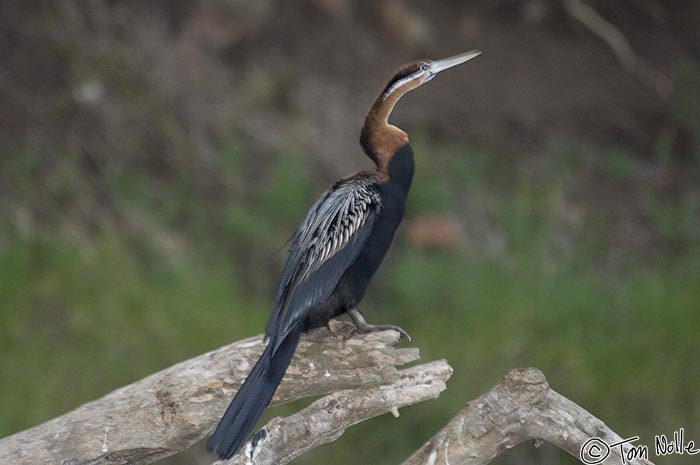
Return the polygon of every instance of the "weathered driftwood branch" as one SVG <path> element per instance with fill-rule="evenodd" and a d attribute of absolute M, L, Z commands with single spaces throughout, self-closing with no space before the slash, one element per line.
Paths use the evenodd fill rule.
<path fill-rule="evenodd" d="M 546 441 L 565 450 L 578 458 L 582 447 L 590 438 L 597 437 L 609 445 L 622 441 L 621 437 L 584 409 L 551 389 L 541 371 L 533 368 L 512 369 L 502 381 L 486 393 L 471 402 L 438 433 L 405 461 L 403 465 L 436 464 L 469 465 L 484 465 L 503 452 L 526 440 Z M 609 456 L 603 462 L 589 459 L 589 463 L 599 463 L 603 465 L 619 465 L 626 463 L 633 465 L 653 465 L 649 460 L 621 460 L 619 447 L 611 447 Z M 598 443 L 599 450 L 591 449 L 591 453 L 600 453 L 605 446 Z M 627 444 L 622 447 L 625 455 L 630 451 L 631 446 Z"/>
<path fill-rule="evenodd" d="M 74 411 L 31 429 L 0 440 L 0 464 L 145 464 L 186 449 L 209 432 L 262 349 L 261 338 L 257 337 L 238 342 L 171 367 L 80 407 Z M 440 396 L 453 369 L 443 360 L 400 370 L 394 367 L 418 359 L 418 349 L 397 349 L 398 333 L 392 331 L 354 336 L 349 339 L 331 336 L 325 329 L 305 336 L 273 404 L 308 396 L 330 393 L 290 417 L 271 419 L 228 464 L 284 464 L 310 449 L 335 440 L 351 425 L 386 412 L 398 413 L 398 408 Z M 447 463 L 465 465 L 485 465 L 505 450 L 527 440 L 548 441 L 578 458 L 582 447 L 591 437 L 600 438 L 598 448 L 621 442 L 622 438 L 588 412 L 550 388 L 543 374 L 535 368 L 513 370 L 498 384 L 466 407 L 429 441 L 405 461 L 404 465 Z M 603 465 L 654 465 L 647 460 L 634 459 L 626 454 L 634 451 L 630 444 L 610 448 L 610 455 L 604 460 L 594 461 Z M 349 331 L 349 325 L 340 323 L 336 328 L 341 333 Z"/>
<path fill-rule="evenodd" d="M 229 345 L 175 365 L 84 405 L 62 416 L 35 427 L 0 440 L 0 463 L 17 465 L 56 464 L 145 464 L 186 449 L 210 432 L 236 390 L 263 349 L 262 337 L 258 336 Z M 390 392 L 397 397 L 411 389 L 405 383 L 423 383 L 423 393 L 412 396 L 415 402 L 438 395 L 435 386 L 442 390 L 451 369 L 442 361 L 438 370 L 434 364 L 398 371 L 395 366 L 418 360 L 418 350 L 414 348 L 396 348 L 399 334 L 394 331 L 337 337 L 324 328 L 303 338 L 285 379 L 272 403 L 276 404 L 304 397 L 336 392 L 333 396 L 318 402 L 330 402 L 350 389 L 348 400 L 361 393 L 382 396 Z M 360 409 L 346 425 L 408 403 L 409 398 L 404 402 L 388 399 L 365 399 L 369 404 L 354 403 Z M 350 324 L 339 324 L 337 331 L 346 333 Z M 342 432 L 343 424 L 338 421 L 335 434 Z M 384 385 L 393 392 L 377 388 Z M 426 371 L 418 377 L 424 366 Z"/>
<path fill-rule="evenodd" d="M 391 412 L 398 417 L 398 408 L 437 397 L 446 387 L 445 383 L 452 373 L 452 369 L 444 359 L 400 371 L 400 377 L 392 384 L 373 387 L 339 391 L 324 397 L 297 413 L 285 418 L 274 418 L 255 434 L 253 438 L 239 453 L 226 463 L 230 465 L 246 464 L 265 465 L 283 465 L 311 449 L 338 439 L 348 427 L 383 413 Z"/>

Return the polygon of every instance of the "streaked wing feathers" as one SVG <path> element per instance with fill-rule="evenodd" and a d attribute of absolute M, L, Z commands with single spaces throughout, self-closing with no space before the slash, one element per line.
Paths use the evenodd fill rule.
<path fill-rule="evenodd" d="M 377 182 L 381 175 L 373 173 L 362 173 L 338 182 L 325 192 L 307 214 L 294 237 L 281 276 L 271 317 L 266 330 L 266 336 L 275 339 L 285 333 L 287 327 L 297 318 L 302 317 L 305 310 L 326 299 L 334 289 L 345 270 L 354 262 L 369 236 L 381 206 L 380 196 L 371 186 Z"/>

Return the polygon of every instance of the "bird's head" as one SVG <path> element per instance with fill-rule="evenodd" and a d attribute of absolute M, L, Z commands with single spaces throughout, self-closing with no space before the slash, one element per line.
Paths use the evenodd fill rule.
<path fill-rule="evenodd" d="M 376 163 L 380 170 L 385 170 L 389 160 L 400 147 L 408 143 L 408 136 L 404 131 L 388 123 L 388 119 L 395 105 L 404 94 L 430 81 L 440 72 L 458 65 L 478 56 L 481 52 L 477 50 L 473 50 L 440 60 L 421 60 L 409 63 L 399 67 L 376 100 L 367 117 L 360 136 L 360 142 L 366 154 Z"/>
<path fill-rule="evenodd" d="M 426 59 L 412 62 L 401 66 L 396 71 L 385 87 L 380 97 L 381 102 L 393 97 L 399 97 L 411 90 L 415 89 L 431 80 L 440 72 L 458 65 L 470 60 L 482 53 L 478 50 L 474 50 L 467 52 L 436 61 Z"/>

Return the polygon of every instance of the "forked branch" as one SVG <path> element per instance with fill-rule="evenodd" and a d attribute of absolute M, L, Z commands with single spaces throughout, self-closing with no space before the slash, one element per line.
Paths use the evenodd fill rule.
<path fill-rule="evenodd" d="M 263 350 L 262 335 L 234 343 L 170 367 L 82 406 L 71 412 L 30 429 L 0 440 L 0 464 L 26 465 L 47 464 L 146 464 L 187 449 L 196 442 L 209 434 L 234 394 Z M 444 361 L 400 371 L 396 367 L 419 359 L 416 348 L 398 348 L 399 333 L 392 331 L 351 335 L 351 324 L 337 323 L 335 336 L 325 329 L 312 332 L 303 338 L 285 378 L 272 403 L 277 404 L 305 397 L 335 393 L 319 402 L 330 402 L 339 396 L 369 396 L 364 404 L 357 399 L 354 405 L 358 411 L 337 410 L 348 414 L 347 425 L 410 403 L 436 397 L 443 388 L 452 371 Z M 338 436 L 342 431 L 342 420 L 338 420 Z M 371 396 L 385 396 L 372 400 Z"/>
<path fill-rule="evenodd" d="M 261 338 L 256 337 L 232 344 L 171 367 L 80 407 L 72 412 L 33 428 L 0 440 L 0 464 L 146 464 L 184 450 L 207 435 L 263 348 Z M 273 404 L 315 395 L 327 394 L 292 416 L 271 419 L 228 464 L 285 464 L 316 446 L 337 440 L 349 426 L 389 411 L 398 417 L 398 408 L 440 396 L 453 371 L 445 360 L 440 360 L 400 370 L 395 366 L 418 360 L 418 349 L 396 347 L 399 335 L 394 331 L 349 336 L 352 330 L 349 324 L 336 323 L 336 331 L 346 336 L 331 335 L 327 330 L 314 331 L 303 339 Z M 617 444 L 622 438 L 588 412 L 550 388 L 543 374 L 535 368 L 513 369 L 492 389 L 471 402 L 431 439 L 405 461 L 403 465 L 431 465 L 447 463 L 455 465 L 485 465 L 504 451 L 526 440 L 547 441 L 578 457 L 582 447 L 590 438 L 598 437 L 605 444 Z M 654 465 L 647 460 L 629 458 L 633 445 L 627 444 L 621 449 L 614 447 L 601 465 Z"/>
<path fill-rule="evenodd" d="M 470 402 L 439 432 L 403 463 L 403 465 L 436 464 L 469 465 L 485 465 L 505 451 L 527 440 L 546 441 L 568 452 L 580 460 L 580 450 L 588 440 L 596 437 L 608 445 L 620 442 L 622 438 L 589 412 L 550 388 L 543 373 L 535 368 L 512 369 L 500 383 L 478 398 Z M 653 465 L 651 461 L 635 459 L 623 461 L 618 447 L 611 447 L 609 456 L 605 460 L 597 461 L 586 455 L 588 462 L 604 465 Z M 624 455 L 632 450 L 629 443 L 622 446 Z M 598 443 L 599 448 L 604 448 L 603 443 Z"/>

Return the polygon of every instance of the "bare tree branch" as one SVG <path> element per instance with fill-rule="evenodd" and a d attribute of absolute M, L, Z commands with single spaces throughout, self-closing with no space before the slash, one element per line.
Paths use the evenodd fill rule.
<path fill-rule="evenodd" d="M 373 387 L 339 391 L 322 398 L 295 414 L 285 418 L 274 418 L 258 432 L 240 452 L 225 464 L 230 465 L 239 465 L 254 463 L 258 465 L 283 465 L 311 449 L 338 439 L 348 427 L 378 415 L 389 412 L 398 417 L 398 408 L 431 399 L 437 398 L 446 387 L 446 382 L 452 373 L 452 369 L 444 359 L 400 371 L 400 377 L 392 384 Z"/>
<path fill-rule="evenodd" d="M 581 0 L 563 0 L 564 9 L 571 17 L 579 21 L 593 33 L 606 42 L 622 65 L 638 78 L 641 82 L 654 90 L 664 97 L 668 97 L 672 91 L 672 82 L 667 76 L 653 69 L 635 54 L 629 42 L 625 36 L 615 25 L 608 21 L 589 5 Z"/>
<path fill-rule="evenodd" d="M 84 464 L 145 464 L 186 449 L 208 433 L 263 348 L 260 338 L 251 338 L 202 355 L 164 370 L 82 406 L 72 412 L 31 429 L 0 440 L 0 463 L 77 465 Z M 443 360 L 399 370 L 394 367 L 418 359 L 418 350 L 396 348 L 399 334 L 393 331 L 335 338 L 326 330 L 318 330 L 304 337 L 273 404 L 308 396 L 330 393 L 292 416 L 272 419 L 226 465 L 254 463 L 258 465 L 287 463 L 310 449 L 335 440 L 350 426 L 386 412 L 397 415 L 400 407 L 439 397 L 452 373 L 451 367 Z M 547 441 L 578 457 L 583 445 L 591 438 L 600 438 L 598 445 L 620 443 L 622 438 L 584 409 L 552 390 L 541 372 L 535 368 L 513 369 L 491 390 L 471 402 L 438 433 L 405 461 L 403 465 L 449 463 L 455 465 L 484 465 L 503 452 L 526 440 Z M 607 459 L 596 462 L 604 465 L 653 465 L 650 461 L 628 456 L 634 449 L 630 443 L 612 448 Z M 352 325 L 336 322 L 336 332 L 350 334 Z"/>
<path fill-rule="evenodd" d="M 73 411 L 35 427 L 0 440 L 0 463 L 19 465 L 54 464 L 146 464 L 186 449 L 209 433 L 263 349 L 262 337 L 258 336 L 234 343 L 170 367 L 82 406 Z M 400 336 L 394 331 L 354 335 L 350 338 L 335 337 L 325 328 L 305 336 L 273 402 L 277 404 L 299 398 L 358 388 L 366 389 L 405 380 L 407 375 L 394 367 L 419 359 L 416 348 L 396 348 Z M 348 335 L 351 325 L 338 323 L 337 331 Z M 444 384 L 444 377 L 432 381 Z"/>
<path fill-rule="evenodd" d="M 472 401 L 439 432 L 403 463 L 403 465 L 435 464 L 470 465 L 485 465 L 503 452 L 526 440 L 547 441 L 563 449 L 578 458 L 582 446 L 592 437 L 597 437 L 609 445 L 619 442 L 622 438 L 589 412 L 550 388 L 543 373 L 535 368 L 512 369 L 500 383 L 478 398 Z M 605 460 L 597 463 L 604 465 L 620 465 L 625 462 L 634 465 L 653 465 L 649 460 L 634 460 L 622 461 L 617 447 L 613 447 Z M 625 455 L 631 447 L 628 443 L 623 448 Z"/>

